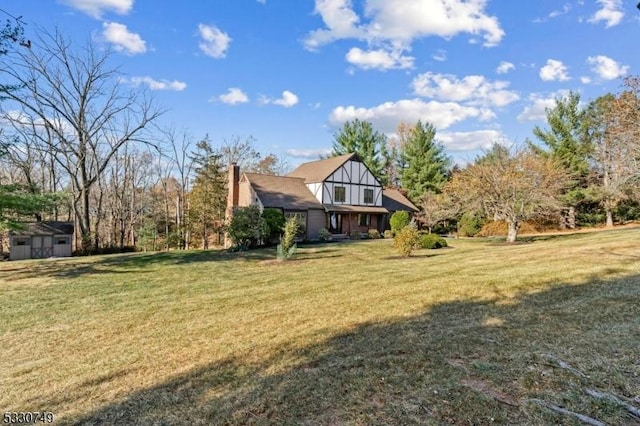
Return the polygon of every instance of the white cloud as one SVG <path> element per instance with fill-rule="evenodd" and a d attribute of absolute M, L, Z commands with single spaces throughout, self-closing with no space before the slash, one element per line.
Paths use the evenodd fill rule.
<path fill-rule="evenodd" d="M 566 4 L 564 5 L 563 5 L 562 9 L 556 9 L 549 13 L 546 17 L 542 18 L 537 18 L 532 21 L 535 23 L 542 23 L 566 14 L 572 9 L 572 5 L 570 4 Z"/>
<path fill-rule="evenodd" d="M 560 61 L 552 59 L 548 59 L 546 65 L 541 68 L 539 74 L 540 78 L 544 81 L 566 81 L 570 79 L 567 67 Z"/>
<path fill-rule="evenodd" d="M 404 56 L 399 51 L 393 52 L 382 50 L 374 50 L 364 51 L 359 48 L 355 47 L 350 49 L 346 56 L 347 61 L 352 64 L 364 69 L 378 69 L 382 70 L 397 69 L 403 69 L 412 68 L 414 63 L 414 57 Z"/>
<path fill-rule="evenodd" d="M 273 104 L 281 106 L 288 108 L 294 106 L 299 102 L 299 97 L 289 90 L 282 91 L 281 97 L 277 99 L 270 98 L 265 96 L 261 96 L 258 103 L 265 105 L 269 104 Z"/>
<path fill-rule="evenodd" d="M 130 32 L 125 25 L 113 22 L 103 22 L 103 35 L 104 39 L 113 45 L 115 50 L 126 53 L 131 55 L 144 53 L 147 51 L 146 42 L 136 33 Z"/>
<path fill-rule="evenodd" d="M 487 0 L 464 1 L 460 0 L 415 0 L 411 2 L 404 0 L 366 0 L 365 15 L 373 17 L 367 28 L 369 37 L 391 41 L 395 43 L 402 42 L 408 43 L 412 40 L 420 37 L 437 36 L 448 39 L 461 33 L 467 33 L 474 37 L 482 36 L 485 46 L 493 46 L 499 44 L 505 34 L 496 17 L 487 15 L 485 11 Z"/>
<path fill-rule="evenodd" d="M 436 53 L 432 55 L 432 59 L 439 62 L 443 62 L 447 60 L 447 53 L 445 50 L 439 49 Z"/>
<path fill-rule="evenodd" d="M 433 98 L 445 101 L 466 102 L 473 104 L 488 106 L 496 106 L 500 107 L 505 106 L 519 99 L 519 95 L 513 91 L 507 90 L 509 83 L 505 81 L 498 81 L 490 82 L 484 76 L 476 75 L 472 75 L 459 79 L 453 75 L 439 74 L 428 72 L 417 76 L 412 83 L 415 94 L 424 97 Z"/>
<path fill-rule="evenodd" d="M 105 12 L 112 11 L 118 14 L 123 15 L 129 13 L 133 6 L 134 0 L 58 0 L 63 3 L 88 15 L 99 20 Z"/>
<path fill-rule="evenodd" d="M 183 91 L 188 85 L 184 82 L 175 80 L 171 81 L 167 80 L 156 80 L 151 77 L 147 76 L 143 76 L 141 77 L 137 76 L 137 77 L 126 78 L 122 80 L 124 83 L 129 84 L 135 87 L 142 85 L 146 85 L 152 90 L 160 90 L 179 91 Z"/>
<path fill-rule="evenodd" d="M 288 108 L 293 106 L 297 104 L 299 100 L 297 96 L 293 93 L 287 90 L 282 92 L 282 96 L 281 98 L 270 101 L 271 103 Z"/>
<path fill-rule="evenodd" d="M 215 58 L 224 58 L 232 40 L 229 35 L 215 26 L 211 26 L 203 24 L 198 24 L 198 31 L 201 38 L 199 45 L 200 49 L 208 56 Z"/>
<path fill-rule="evenodd" d="M 438 141 L 442 143 L 447 150 L 455 152 L 458 151 L 468 151 L 488 149 L 495 143 L 505 140 L 506 136 L 502 132 L 495 130 L 478 130 L 480 131 L 462 132 L 450 132 L 438 133 L 437 136 Z"/>
<path fill-rule="evenodd" d="M 394 68 L 408 68 L 408 59 L 412 64 L 414 59 L 403 55 L 410 50 L 414 40 L 425 37 L 436 36 L 448 39 L 460 34 L 469 34 L 473 43 L 479 37 L 483 38 L 485 46 L 494 46 L 500 43 L 505 34 L 497 18 L 486 13 L 487 0 L 414 0 L 410 2 L 403 0 L 365 0 L 361 18 L 354 9 L 351 0 L 315 0 L 315 13 L 321 16 L 325 27 L 311 31 L 303 42 L 308 50 L 315 50 L 322 46 L 338 40 L 352 39 L 364 42 L 368 45 L 369 56 L 363 55 L 364 51 L 351 49 L 352 60 L 358 65 L 362 63 L 369 64 L 369 68 L 389 69 L 389 65 L 385 66 L 370 66 L 371 63 L 388 63 L 390 57 L 396 59 Z M 352 58 L 355 54 L 360 58 Z"/>
<path fill-rule="evenodd" d="M 232 87 L 228 89 L 227 93 L 218 96 L 216 99 L 226 104 L 233 105 L 250 102 L 248 97 L 240 88 Z"/>
<path fill-rule="evenodd" d="M 608 28 L 618 25 L 622 20 L 624 16 L 622 0 L 597 0 L 597 3 L 601 5 L 601 7 L 589 20 L 590 23 L 594 23 L 605 22 L 605 27 Z"/>
<path fill-rule="evenodd" d="M 590 84 L 592 83 L 592 79 L 590 77 L 586 76 L 582 76 L 580 79 L 581 83 L 586 84 Z"/>
<path fill-rule="evenodd" d="M 592 71 L 604 80 L 612 80 L 623 76 L 627 74 L 629 66 L 623 65 L 608 57 L 603 55 L 599 55 L 594 57 L 588 57 L 587 61 L 592 67 Z"/>
<path fill-rule="evenodd" d="M 316 49 L 321 46 L 340 39 L 356 38 L 360 38 L 364 37 L 364 32 L 357 27 L 359 22 L 359 17 L 352 9 L 351 0 L 316 0 L 315 5 L 315 13 L 321 16 L 327 28 L 312 31 L 304 42 L 306 48 L 312 50 Z"/>
<path fill-rule="evenodd" d="M 296 158 L 311 159 L 318 159 L 323 156 L 329 155 L 331 153 L 331 149 L 288 149 L 284 151 L 288 156 Z"/>
<path fill-rule="evenodd" d="M 415 123 L 419 120 L 433 124 L 439 130 L 445 129 L 456 123 L 467 119 L 474 118 L 481 120 L 489 120 L 496 116 L 488 109 L 465 106 L 452 102 L 425 101 L 418 99 L 406 99 L 393 102 L 388 102 L 369 108 L 350 106 L 339 106 L 330 113 L 329 122 L 337 127 L 348 121 L 358 119 L 371 122 L 376 129 L 388 134 L 394 133 L 399 122 Z"/>
<path fill-rule="evenodd" d="M 541 94 L 533 94 L 529 96 L 530 103 L 517 117 L 519 121 L 531 121 L 546 120 L 546 110 L 554 108 L 556 105 L 556 101 L 558 98 L 563 99 L 568 96 L 568 92 L 563 90 L 549 94 L 545 96 Z"/>
<path fill-rule="evenodd" d="M 505 61 L 501 61 L 499 65 L 496 70 L 497 74 L 505 74 L 515 69 L 515 65 L 512 63 Z"/>

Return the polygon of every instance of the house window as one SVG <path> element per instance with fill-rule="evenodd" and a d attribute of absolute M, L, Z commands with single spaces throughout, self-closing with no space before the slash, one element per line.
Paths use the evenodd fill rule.
<path fill-rule="evenodd" d="M 364 203 L 367 204 L 373 204 L 374 190 L 372 189 L 364 189 Z"/>
<path fill-rule="evenodd" d="M 307 213 L 305 212 L 285 212 L 284 215 L 286 219 L 293 217 L 295 218 L 298 224 L 298 229 L 297 236 L 305 239 L 306 235 Z"/>
<path fill-rule="evenodd" d="M 13 242 L 14 245 L 17 246 L 23 246 L 30 245 L 30 238 L 26 237 L 14 237 Z"/>
<path fill-rule="evenodd" d="M 69 243 L 69 237 L 65 237 L 56 237 L 55 240 L 55 245 L 68 245 Z"/>
<path fill-rule="evenodd" d="M 359 226 L 369 226 L 370 224 L 371 215 L 369 214 L 359 214 L 358 217 Z"/>
<path fill-rule="evenodd" d="M 334 202 L 345 202 L 346 200 L 346 192 L 345 187 L 341 186 L 338 186 L 334 187 Z"/>

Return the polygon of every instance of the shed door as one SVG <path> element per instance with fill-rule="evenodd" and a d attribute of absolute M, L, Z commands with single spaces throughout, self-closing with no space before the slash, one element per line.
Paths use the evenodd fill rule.
<path fill-rule="evenodd" d="M 53 256 L 53 240 L 52 236 L 32 236 L 31 258 L 47 258 Z"/>

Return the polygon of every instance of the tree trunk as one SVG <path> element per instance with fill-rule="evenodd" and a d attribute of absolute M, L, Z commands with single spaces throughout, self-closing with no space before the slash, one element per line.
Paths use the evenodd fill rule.
<path fill-rule="evenodd" d="M 570 206 L 568 212 L 567 223 L 567 227 L 571 229 L 575 229 L 576 225 L 576 213 L 575 208 L 574 206 Z"/>
<path fill-rule="evenodd" d="M 78 203 L 74 203 L 80 227 L 81 249 L 86 255 L 90 250 L 92 245 L 91 236 L 91 217 L 89 209 L 90 202 L 89 197 L 89 193 L 86 188 L 82 188 L 80 196 L 80 208 L 78 211 Z"/>
<path fill-rule="evenodd" d="M 518 229 L 519 228 L 519 224 L 517 221 L 513 220 L 507 220 L 508 229 L 507 240 L 505 240 L 509 243 L 513 243 L 516 242 Z"/>
<path fill-rule="evenodd" d="M 609 228 L 613 228 L 614 224 L 613 221 L 613 213 L 611 207 L 607 207 L 609 206 L 605 207 L 606 217 L 606 227 Z"/>

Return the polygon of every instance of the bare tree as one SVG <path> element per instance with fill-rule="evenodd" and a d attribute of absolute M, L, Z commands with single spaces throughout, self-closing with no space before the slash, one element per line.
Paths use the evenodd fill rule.
<path fill-rule="evenodd" d="M 83 48 L 76 48 L 57 30 L 52 33 L 42 31 L 33 42 L 31 48 L 11 53 L 3 57 L 0 69 L 0 77 L 17 90 L 0 90 L 0 95 L 7 99 L 1 106 L 3 118 L 23 126 L 30 126 L 34 128 L 33 136 L 44 149 L 48 150 L 69 177 L 73 196 L 73 207 L 82 238 L 82 249 L 87 250 L 92 249 L 91 190 L 103 174 L 112 158 L 123 145 L 132 142 L 146 142 L 150 140 L 145 133 L 149 126 L 162 112 L 154 107 L 151 100 L 142 92 L 125 90 L 119 72 L 109 64 L 110 53 L 97 50 L 89 41 Z"/>
<path fill-rule="evenodd" d="M 188 204 L 186 199 L 189 191 L 189 185 L 192 178 L 193 166 L 193 159 L 190 154 L 193 146 L 193 137 L 187 130 L 179 132 L 172 128 L 163 131 L 165 142 L 161 154 L 168 162 L 170 166 L 170 172 L 175 178 L 178 184 L 178 189 L 175 201 L 175 222 L 179 243 L 180 249 L 189 249 L 190 243 L 190 227 L 188 221 Z"/>

